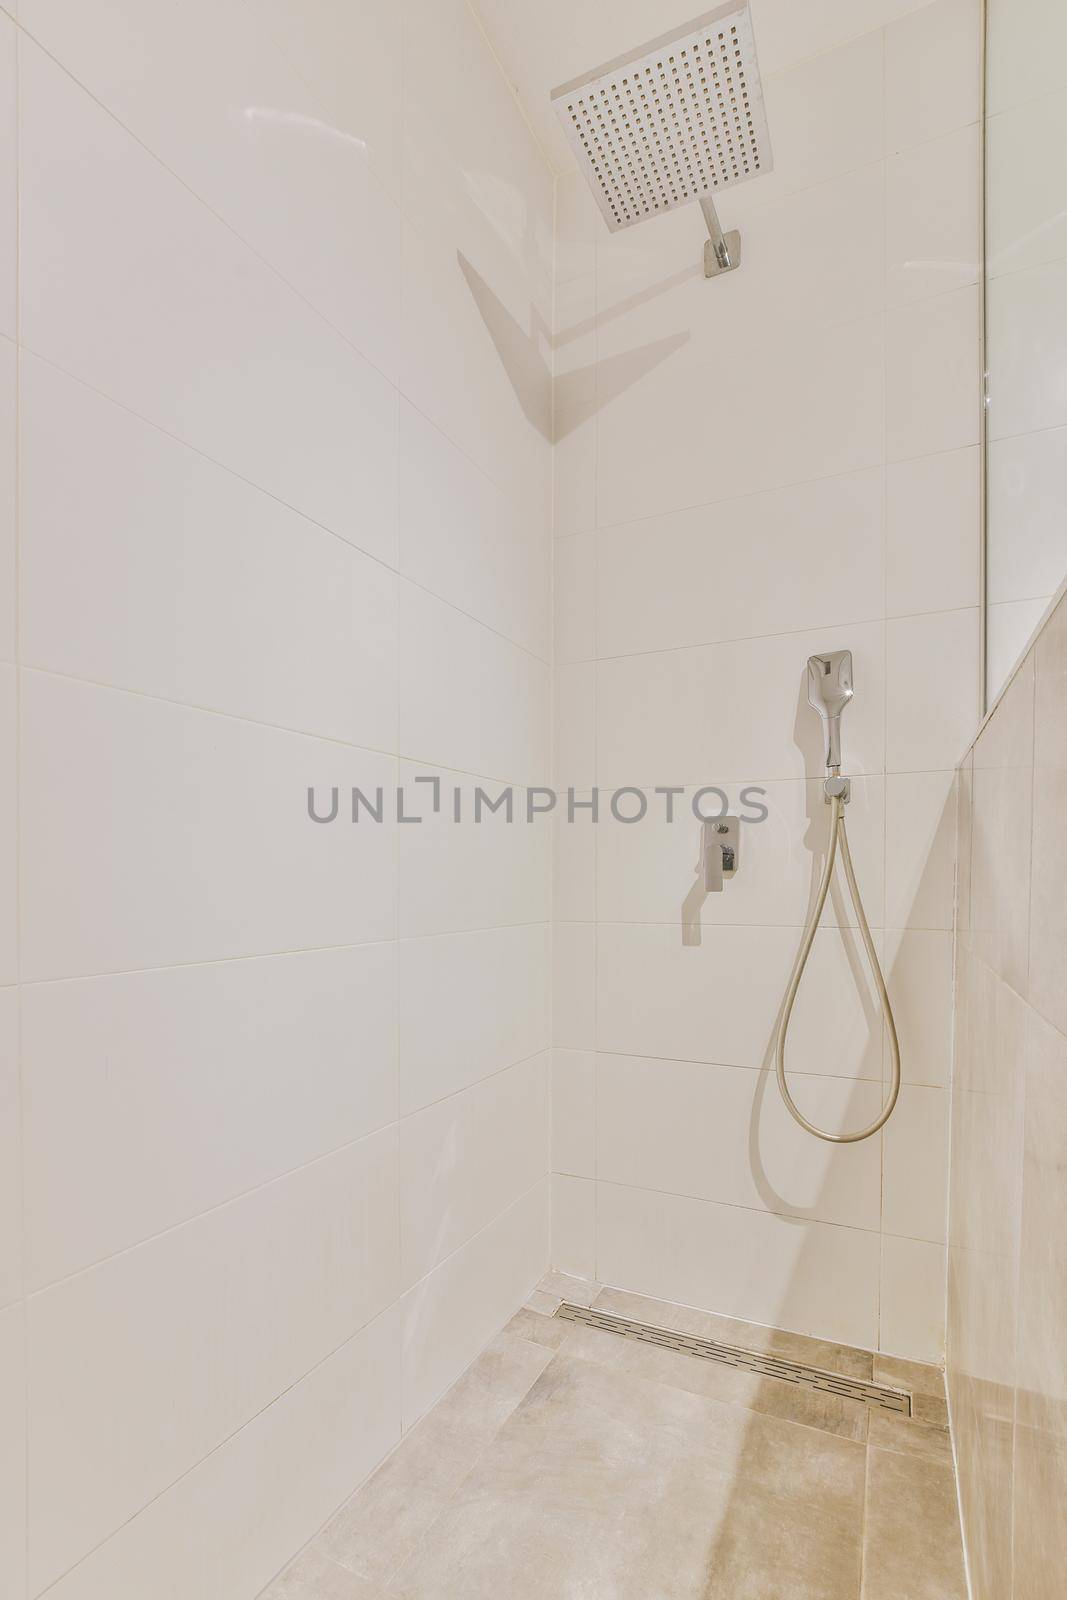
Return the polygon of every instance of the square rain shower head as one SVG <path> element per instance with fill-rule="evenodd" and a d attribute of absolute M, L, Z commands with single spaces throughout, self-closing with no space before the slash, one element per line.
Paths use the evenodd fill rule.
<path fill-rule="evenodd" d="M 610 231 L 615 232 L 771 170 L 772 159 L 749 5 L 735 0 L 553 91 L 551 100 Z"/>

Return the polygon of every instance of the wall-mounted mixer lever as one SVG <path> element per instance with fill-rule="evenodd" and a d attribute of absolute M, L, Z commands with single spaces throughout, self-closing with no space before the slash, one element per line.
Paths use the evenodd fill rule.
<path fill-rule="evenodd" d="M 725 815 L 718 818 L 705 820 L 703 824 L 701 847 L 704 892 L 722 892 L 726 880 L 734 876 L 739 867 L 740 819 L 735 815 Z"/>

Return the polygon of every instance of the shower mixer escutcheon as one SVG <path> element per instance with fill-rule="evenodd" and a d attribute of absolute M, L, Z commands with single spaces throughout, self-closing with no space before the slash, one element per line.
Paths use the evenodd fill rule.
<path fill-rule="evenodd" d="M 726 881 L 735 875 L 739 867 L 740 819 L 735 815 L 725 815 L 717 818 L 705 820 L 702 827 L 701 850 L 702 875 L 704 891 L 710 893 L 722 891 Z"/>

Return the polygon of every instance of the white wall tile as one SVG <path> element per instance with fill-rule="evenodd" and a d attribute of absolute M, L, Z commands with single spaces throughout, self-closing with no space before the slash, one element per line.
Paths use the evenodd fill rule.
<path fill-rule="evenodd" d="M 396 395 L 391 385 L 47 57 L 28 40 L 20 54 L 22 179 L 20 208 L 22 336 L 32 350 L 244 476 L 372 554 L 393 561 L 396 547 Z"/>
<path fill-rule="evenodd" d="M 596 1209 L 599 1187 L 589 1180 L 555 1173 L 552 1179 L 552 1220 L 550 1254 L 551 1265 L 557 1270 L 579 1278 L 596 1280 Z"/>
<path fill-rule="evenodd" d="M 990 526 L 993 534 L 988 543 L 988 585 L 991 607 L 1007 602 L 1052 597 L 1063 578 L 1062 507 L 1067 499 L 1067 427 L 991 441 L 988 454 L 987 486 Z M 1005 680 L 1002 674 L 990 680 L 998 685 Z"/>
<path fill-rule="evenodd" d="M 886 105 L 886 137 L 889 150 L 906 149 L 977 121 L 979 114 L 979 45 L 981 29 L 979 0 L 938 0 L 891 24 L 885 33 Z"/>
<path fill-rule="evenodd" d="M 367 138 L 351 128 L 352 112 L 337 126 L 325 101 L 276 46 L 259 12 L 226 0 L 192 0 L 178 14 L 162 0 L 119 0 L 97 21 L 71 0 L 27 0 L 20 22 L 104 106 L 377 367 L 395 379 L 398 358 L 400 213 L 372 169 Z M 360 52 L 375 51 L 384 78 L 389 54 L 377 52 L 376 15 L 364 19 Z"/>
<path fill-rule="evenodd" d="M 986 125 L 988 248 L 990 274 L 995 277 L 1067 256 L 1067 224 L 1062 207 L 1062 150 L 1067 138 L 1067 88 L 990 117 Z M 1043 19 L 1033 37 L 1035 55 L 1043 54 L 1051 19 Z"/>
<path fill-rule="evenodd" d="M 545 660 L 550 655 L 549 546 L 541 507 L 510 498 L 450 440 L 406 401 L 400 403 L 400 569 L 408 578 Z"/>
<path fill-rule="evenodd" d="M 395 935 L 395 865 L 389 824 L 350 823 L 347 796 L 353 784 L 368 794 L 395 786 L 396 763 L 390 758 L 145 698 L 30 672 L 23 685 L 23 790 L 21 903 L 24 976 L 32 980 L 386 939 Z M 306 790 L 312 785 L 324 810 L 332 785 L 340 788 L 338 820 L 318 826 L 308 816 Z"/>
<path fill-rule="evenodd" d="M 15 659 L 16 615 L 16 577 L 17 361 L 15 344 L 0 335 L 0 659 L 10 661 Z"/>
<path fill-rule="evenodd" d="M 18 858 L 17 831 L 18 799 L 18 730 L 16 700 L 16 671 L 12 666 L 0 665 L 0 751 L 4 752 L 0 771 L 0 908 L 0 984 L 12 984 L 18 980 Z"/>
<path fill-rule="evenodd" d="M 528 822 L 527 792 L 516 787 L 508 800 L 508 786 L 489 781 L 482 783 L 457 772 L 402 762 L 400 768 L 405 817 L 422 819 L 398 827 L 400 892 L 399 929 L 403 938 L 549 920 L 551 908 L 550 858 L 553 819 L 538 813 Z"/>
<path fill-rule="evenodd" d="M 600 239 L 597 252 L 596 397 L 602 407 L 665 362 L 672 374 L 695 365 L 705 369 L 730 350 L 732 359 L 740 358 L 738 330 L 759 324 L 764 341 L 779 343 L 799 320 L 818 326 L 846 323 L 882 310 L 884 295 L 884 175 L 878 161 L 788 194 L 775 190 L 781 169 L 762 175 L 748 193 L 761 204 L 742 204 L 744 270 L 716 283 L 723 293 L 710 295 L 694 249 L 693 216 L 685 207 L 660 218 L 658 229 L 627 229 Z M 808 249 L 798 254 L 793 245 L 799 232 L 809 239 Z M 586 398 L 564 379 L 563 398 Z M 741 187 L 722 200 L 732 215 Z M 775 135 L 776 155 L 783 149 Z"/>
<path fill-rule="evenodd" d="M 891 772 L 954 768 L 963 754 L 979 719 L 979 688 L 976 668 L 978 620 L 976 607 L 961 610 L 893 619 L 887 625 L 886 765 Z M 932 663 L 936 663 L 936 691 L 931 676 Z"/>
<path fill-rule="evenodd" d="M 561 173 L 557 178 L 555 189 L 556 204 L 555 227 L 555 279 L 558 286 L 578 278 L 590 276 L 595 270 L 595 246 L 602 233 L 601 217 L 584 176 L 574 171 Z"/>
<path fill-rule="evenodd" d="M 979 135 L 976 123 L 891 157 L 886 165 L 886 303 L 899 305 L 977 282 L 979 251 Z"/>
<path fill-rule="evenodd" d="M 0 1566 L 19 1594 L 56 1581 L 66 1600 L 256 1594 L 358 1481 L 497 1330 L 545 1269 L 549 1248 L 550 823 L 458 831 L 349 822 L 348 789 L 391 792 L 424 759 L 444 778 L 547 781 L 550 774 L 550 575 L 553 184 L 466 4 L 363 5 L 349 17 L 327 0 L 195 0 L 180 20 L 162 0 L 116 6 L 96 28 L 67 0 L 29 0 L 21 46 L 21 128 L 2 147 L 21 154 L 24 415 L 22 881 L 34 1335 L 32 1579 L 23 1584 L 21 1371 L 2 1408 L 18 1454 L 0 1459 L 17 1565 L 0 1533 Z M 14 301 L 13 162 L 0 155 L 0 663 L 14 662 Z M 398 1115 L 401 1048 L 409 1110 L 469 1082 L 474 1088 L 406 1123 L 408 1280 L 453 1250 L 402 1305 Z M 400 932 L 475 940 L 475 954 L 424 965 Z M 0 1023 L 14 1004 L 15 926 L 0 923 Z M 14 38 L 0 17 L 0 125 L 14 107 Z M 309 785 L 323 812 L 339 789 L 339 822 L 317 827 L 306 814 Z M 443 1203 L 447 1244 L 411 1230 Z M 14 717 L 0 725 L 14 816 Z M 0 1236 L 0 1302 L 20 1288 Z M 572 361 L 591 379 L 589 352 L 575 341 Z"/>
<path fill-rule="evenodd" d="M 548 1044 L 549 935 L 546 925 L 538 924 L 400 941 L 400 1110 L 404 1116 L 544 1050 Z"/>
<path fill-rule="evenodd" d="M 525 269 L 526 294 L 533 285 L 546 297 L 551 296 L 553 179 L 524 119 L 515 114 L 514 99 L 473 13 L 462 0 L 413 0 L 403 11 L 404 75 L 413 92 L 403 111 L 403 200 L 408 217 L 429 234 L 455 229 L 470 243 L 491 244 L 502 267 L 509 258 Z M 456 96 L 453 83 L 463 80 L 469 93 Z"/>
<path fill-rule="evenodd" d="M 553 756 L 552 777 L 554 785 L 565 804 L 564 790 L 590 791 L 597 779 L 596 697 L 597 669 L 593 661 L 559 665 L 554 674 Z"/>
<path fill-rule="evenodd" d="M 848 769 L 853 772 L 879 772 L 883 766 L 884 628 L 879 622 L 602 661 L 598 669 L 597 779 L 601 786 L 745 783 L 823 775 L 825 758 L 819 721 L 806 704 L 806 661 L 812 652 L 842 648 L 853 650 L 856 681 L 865 687 L 851 707 L 846 730 Z M 745 695 L 727 692 L 727 685 L 745 684 Z"/>
<path fill-rule="evenodd" d="M 591 822 L 592 792 L 578 792 L 573 795 L 561 794 L 552 822 L 553 916 L 557 921 L 568 922 L 595 921 L 597 912 L 596 864 L 598 824 Z"/>
<path fill-rule="evenodd" d="M 886 449 L 890 462 L 977 444 L 979 427 L 979 366 L 977 354 L 978 304 L 977 288 L 963 288 L 890 310 L 887 315 L 886 378 Z"/>
<path fill-rule="evenodd" d="M 58 1280 L 396 1120 L 396 946 L 379 943 L 346 950 L 330 950 L 28 986 L 23 999 L 28 1274 L 33 1288 Z"/>
<path fill-rule="evenodd" d="M 910 927 L 952 930 L 955 847 L 955 808 L 952 771 L 891 774 L 886 779 L 886 924 L 891 927 Z"/>
<path fill-rule="evenodd" d="M 17 160 L 18 142 L 17 119 L 17 30 L 8 16 L 0 15 L 0 126 L 4 130 L 0 142 L 0 333 L 13 339 L 16 335 L 17 281 Z"/>
<path fill-rule="evenodd" d="M 334 5 L 331 0 L 258 0 L 255 14 L 280 49 L 319 97 L 330 127 L 363 143 L 365 158 L 396 196 L 400 189 L 402 15 L 390 0 L 368 0 L 356 11 Z"/>
<path fill-rule="evenodd" d="M 575 1050 L 590 1050 L 596 1047 L 597 927 L 595 923 L 556 922 L 552 929 L 553 1005 L 552 1041 L 555 1046 Z"/>
<path fill-rule="evenodd" d="M 55 368 L 27 354 L 21 373 L 22 653 L 28 665 L 380 749 L 395 750 L 397 724 L 397 578 L 390 569 Z"/>
<path fill-rule="evenodd" d="M 180 1600 L 194 1592 L 208 1600 L 231 1600 L 236 1593 L 256 1593 L 400 1439 L 400 1334 L 397 1307 L 383 1313 L 183 1476 L 58 1581 L 51 1592 L 65 1600 L 113 1600 L 118 1595 L 152 1595 L 155 1600 Z"/>
<path fill-rule="evenodd" d="M 818 8 L 798 9 L 792 0 L 763 0 L 758 18 L 760 57 L 765 73 L 776 72 L 816 52 L 832 51 L 851 39 L 882 28 L 889 22 L 925 4 L 929 0 L 822 0 Z"/>
<path fill-rule="evenodd" d="M 1014 667 L 1030 643 L 1033 635 L 1047 608 L 1046 599 L 1041 599 L 991 603 L 988 607 L 986 623 L 986 676 L 990 694 L 995 694 L 1006 683 Z"/>
<path fill-rule="evenodd" d="M 1049 8 L 1043 0 L 1013 0 L 1010 6 L 994 6 L 989 9 L 987 51 L 988 75 L 988 107 L 991 114 L 1033 100 L 1067 84 L 1067 16 L 1058 8 Z M 1040 49 L 1033 48 L 1036 39 L 1043 41 Z"/>
<path fill-rule="evenodd" d="M 777 1216 L 770 1213 L 612 1185 L 598 1185 L 597 1268 L 600 1282 L 621 1286 L 640 1282 L 644 1293 L 736 1317 L 870 1348 L 878 1341 L 878 1235 L 859 1230 Z"/>
<path fill-rule="evenodd" d="M 552 342 L 552 394 L 553 416 L 564 415 L 576 408 L 596 403 L 598 387 L 603 375 L 597 360 L 599 333 L 596 315 L 597 277 L 594 269 L 555 285 Z"/>
<path fill-rule="evenodd" d="M 779 73 L 765 65 L 764 90 L 775 160 L 774 172 L 761 177 L 758 184 L 736 190 L 739 203 L 750 208 L 764 200 L 810 187 L 838 175 L 880 160 L 884 152 L 883 107 L 884 51 L 882 33 L 875 29 L 823 53 L 807 44 L 802 54 L 811 57 Z M 802 22 L 806 36 L 809 11 Z M 762 18 L 756 17 L 762 39 Z M 848 138 L 842 138 L 842 128 L 848 128 Z"/>
<path fill-rule="evenodd" d="M 448 604 L 407 582 L 400 589 L 399 725 L 401 753 L 413 761 L 424 762 L 513 783 L 538 783 L 547 770 L 549 669 L 547 664 Z"/>
<path fill-rule="evenodd" d="M 648 812 L 641 822 L 622 824 L 612 815 L 610 794 L 601 795 L 601 818 L 596 827 L 598 912 L 606 922 L 671 922 L 691 928 L 702 924 L 801 925 L 807 917 L 825 850 L 829 814 L 821 779 L 723 785 L 723 798 L 691 789 L 673 797 L 670 822 L 667 818 L 667 796 L 648 792 Z M 863 890 L 864 906 L 872 926 L 882 923 L 884 836 L 884 781 L 881 777 L 853 778 L 847 819 L 849 839 Z M 742 818 L 740 868 L 723 893 L 704 893 L 699 866 L 703 828 L 694 814 L 694 803 L 709 817 L 727 809 Z M 855 925 L 856 915 L 846 888 L 832 894 L 823 914 L 824 921 Z"/>
<path fill-rule="evenodd" d="M 612 656 L 772 634 L 882 617 L 884 610 L 884 572 L 881 535 L 884 510 L 883 477 L 879 468 L 623 525 L 600 535 L 597 598 L 598 655 Z M 820 561 L 810 561 L 812 542 L 820 544 Z"/>
<path fill-rule="evenodd" d="M 512 187 L 505 182 L 500 192 L 474 181 L 457 196 L 453 177 L 449 193 L 463 221 L 440 214 L 441 204 L 420 178 L 418 199 L 408 197 L 404 204 L 422 206 L 415 225 L 405 220 L 402 243 L 402 346 L 399 384 L 403 395 L 512 496 L 535 498 L 546 506 L 550 486 L 551 374 L 547 337 L 549 308 L 533 300 L 529 278 L 522 270 L 522 239 L 509 238 L 518 211 L 509 206 L 507 223 L 498 231 L 488 216 Z"/>
<path fill-rule="evenodd" d="M 556 1049 L 552 1053 L 552 1170 L 566 1175 L 589 1178 L 595 1177 L 596 1151 L 596 1060 L 594 1052 Z"/>
<path fill-rule="evenodd" d="M 600 1054 L 597 1058 L 597 1177 L 603 1181 L 870 1229 L 879 1228 L 881 1165 L 879 1140 L 837 1147 L 810 1138 L 790 1117 L 771 1073 L 708 1064 Z M 790 1088 L 800 1109 L 811 1120 L 834 1131 L 865 1125 L 878 1114 L 880 1086 L 870 1081 L 794 1075 Z"/>
<path fill-rule="evenodd" d="M 892 929 L 886 933 L 885 975 L 895 1018 L 902 1061 L 902 1078 L 905 1083 L 948 1086 L 951 1055 L 951 1023 L 953 966 L 952 935 L 948 930 L 920 929 Z M 942 1145 L 939 1158 L 943 1167 L 945 1151 Z"/>
<path fill-rule="evenodd" d="M 890 617 L 978 606 L 981 535 L 979 515 L 980 466 L 978 449 L 974 447 L 892 463 L 886 471 L 887 562 L 887 611 Z"/>
<path fill-rule="evenodd" d="M 884 1132 L 884 1188 L 881 1219 L 886 1233 L 938 1243 L 946 1241 L 948 1178 L 946 1158 L 949 1130 L 947 1088 L 921 1087 L 905 1084 Z"/>
<path fill-rule="evenodd" d="M 885 1234 L 882 1241 L 880 1330 L 878 1349 L 906 1359 L 936 1364 L 944 1360 L 946 1255 L 944 1245 Z"/>
<path fill-rule="evenodd" d="M 403 1421 L 406 1430 L 445 1392 L 531 1291 L 544 1272 L 549 1258 L 549 1180 L 547 1176 L 421 1281 L 401 1302 L 404 1320 L 403 1373 Z"/>
<path fill-rule="evenodd" d="M 596 654 L 596 536 L 592 532 L 558 539 L 555 545 L 555 660 L 557 664 L 587 660 Z"/>
<path fill-rule="evenodd" d="M 552 459 L 553 485 L 553 526 L 557 539 L 589 531 L 597 525 L 597 458 L 599 419 L 596 405 L 587 401 L 555 408 Z"/>
<path fill-rule="evenodd" d="M 601 924 L 598 930 L 597 989 L 597 1042 L 602 1051 L 707 1062 L 738 1067 L 759 1067 L 769 1063 L 778 1014 L 800 938 L 799 929 L 786 927 L 705 927 L 700 943 L 686 944 L 681 927 Z M 817 935 L 790 1025 L 786 1060 L 791 1071 L 881 1077 L 881 1049 L 877 1005 L 857 934 L 826 927 Z M 835 1019 L 833 1050 L 826 1051 L 825 1018 L 831 1011 Z"/>
<path fill-rule="evenodd" d="M 1063 426 L 1067 421 L 1067 401 L 1062 376 L 1067 355 L 1067 258 L 991 280 L 987 292 L 987 336 L 991 362 L 989 412 L 990 437 L 994 439 Z"/>
<path fill-rule="evenodd" d="M 29 1370 L 30 1576 L 35 1592 L 49 1583 L 390 1304 L 398 1289 L 398 1242 L 394 1229 L 381 1227 L 381 1216 L 397 1214 L 396 1130 L 389 1128 L 35 1297 L 29 1302 Z M 279 1285 L 284 1285 L 286 1317 L 278 1322 Z M 167 1423 L 160 1425 L 160 1394 L 168 1394 Z"/>
<path fill-rule="evenodd" d="M 12 1600 L 22 1600 L 26 1593 L 26 1562 L 25 1519 L 26 1515 L 25 1382 L 25 1323 L 23 1306 L 15 1305 L 0 1313 L 0 1578 Z"/>
<path fill-rule="evenodd" d="M 545 1177 L 550 1167 L 550 1057 L 544 1053 L 496 1074 L 405 1119 L 399 1129 L 401 1269 L 404 1286 L 413 1285 Z"/>
<path fill-rule="evenodd" d="M 713 363 L 688 367 L 666 360 L 602 409 L 599 416 L 598 517 L 602 526 L 876 465 L 882 460 L 884 386 L 882 381 L 883 319 L 880 315 L 829 328 L 798 323 L 789 333 L 759 345 L 739 330 L 727 333 Z M 708 460 L 708 439 L 716 440 L 714 464 Z"/>
<path fill-rule="evenodd" d="M 0 1192 L 0 1307 L 7 1306 L 21 1295 L 23 1287 L 21 1109 L 19 1046 L 19 995 L 14 987 L 0 988 L 0 1176 L 3 1186 Z"/>

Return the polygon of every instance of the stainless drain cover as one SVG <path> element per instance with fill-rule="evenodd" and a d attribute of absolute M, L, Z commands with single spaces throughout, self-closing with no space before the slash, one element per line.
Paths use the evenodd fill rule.
<path fill-rule="evenodd" d="M 703 1359 L 716 1361 L 764 1377 L 774 1378 L 816 1391 L 836 1395 L 908 1417 L 912 1410 L 910 1393 L 877 1384 L 854 1379 L 763 1352 L 753 1351 L 647 1324 L 563 1301 L 556 1311 L 558 1317 Z"/>

